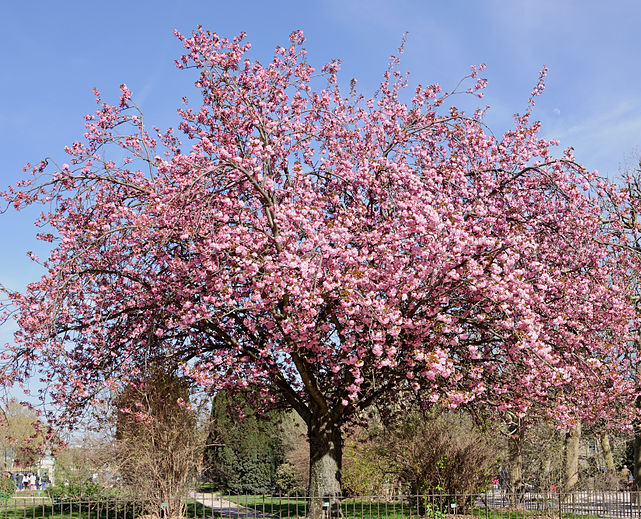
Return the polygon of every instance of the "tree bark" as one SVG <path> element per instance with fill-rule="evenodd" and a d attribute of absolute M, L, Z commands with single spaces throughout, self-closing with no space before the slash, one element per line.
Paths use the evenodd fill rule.
<path fill-rule="evenodd" d="M 641 434 L 637 431 L 635 434 L 633 442 L 633 481 L 632 490 L 637 491 L 641 490 L 641 477 L 639 476 L 641 469 Z"/>
<path fill-rule="evenodd" d="M 581 434 L 581 423 L 579 422 L 575 427 L 570 430 L 566 437 L 565 478 L 565 491 L 571 491 L 578 485 L 578 476 L 579 468 L 578 464 L 579 456 L 579 450 Z"/>
<path fill-rule="evenodd" d="M 612 451 L 609 436 L 605 433 L 601 435 L 600 440 L 601 447 L 603 452 L 605 468 L 610 473 L 614 473 L 616 470 Z"/>
<path fill-rule="evenodd" d="M 636 424 L 634 429 L 633 450 L 633 461 L 632 474 L 633 478 L 631 491 L 632 489 L 633 493 L 632 498 L 634 502 L 638 502 L 639 496 L 639 492 L 641 488 L 641 431 L 638 424 Z M 637 379 L 641 378 L 641 362 L 636 364 Z M 641 397 L 637 397 L 635 405 L 637 409 L 641 408 Z M 641 350 L 641 345 L 639 341 L 635 341 L 636 350 Z"/>
<path fill-rule="evenodd" d="M 308 491 L 310 502 L 307 516 L 314 519 L 323 518 L 340 517 L 342 451 L 343 445 L 341 427 L 322 419 L 320 420 L 312 420 L 308 425 L 308 432 L 310 451 L 310 465 Z"/>
<path fill-rule="evenodd" d="M 523 428 L 520 424 L 512 423 L 509 427 L 508 448 L 509 480 L 510 505 L 514 507 L 518 507 L 521 501 L 523 486 Z"/>

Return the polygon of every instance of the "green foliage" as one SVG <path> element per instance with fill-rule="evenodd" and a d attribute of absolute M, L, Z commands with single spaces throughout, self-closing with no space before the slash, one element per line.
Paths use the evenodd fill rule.
<path fill-rule="evenodd" d="M 425 507 L 423 511 L 423 517 L 427 517 L 435 519 L 443 519 L 445 514 L 440 508 L 432 504 L 428 503 Z"/>
<path fill-rule="evenodd" d="M 28 467 L 34 464 L 42 454 L 45 435 L 43 431 L 45 427 L 34 410 L 21 404 L 15 400 L 11 400 L 0 412 L 0 447 L 11 455 L 14 464 L 23 467 Z M 6 465 L 5 470 L 10 468 Z"/>
<path fill-rule="evenodd" d="M 212 424 L 207 442 L 208 446 L 205 456 L 205 473 L 207 478 L 221 489 L 234 493 L 269 493 L 277 490 L 276 474 L 284 459 L 284 450 L 279 425 L 279 417 L 273 414 L 263 418 L 258 418 L 246 404 L 241 410 L 245 417 L 235 416 L 230 399 L 224 392 L 218 392 L 212 405 Z"/>
<path fill-rule="evenodd" d="M 289 496 L 296 495 L 302 495 L 305 489 L 301 486 L 299 477 L 293 464 L 289 462 L 285 462 L 278 467 L 275 476 L 275 490 L 281 494 Z"/>
<path fill-rule="evenodd" d="M 348 495 L 384 495 L 400 489 L 412 496 L 435 493 L 448 494 L 462 494 L 482 491 L 490 481 L 495 468 L 498 453 L 490 441 L 473 424 L 464 414 L 453 412 L 427 416 L 413 415 L 393 427 L 385 429 L 372 422 L 367 429 L 354 431 L 345 441 L 343 461 L 343 488 Z M 443 511 L 439 503 L 434 510 Z M 453 503 L 442 503 L 446 507 Z M 426 502 L 420 507 L 428 507 Z"/>
<path fill-rule="evenodd" d="M 481 491 L 489 484 L 496 465 L 498 454 L 491 442 L 482 432 L 475 428 L 469 417 L 456 412 L 427 416 L 413 415 L 386 437 L 385 447 L 383 452 L 399 481 L 413 495 L 437 492 L 447 494 L 456 494 L 475 493 Z"/>
<path fill-rule="evenodd" d="M 377 451 L 381 448 L 378 428 L 371 426 L 368 432 L 361 430 L 353 431 L 351 435 L 345 439 L 343 456 L 342 479 L 343 491 L 345 495 L 378 495 L 383 494 L 389 479 L 389 471 L 385 458 Z"/>
<path fill-rule="evenodd" d="M 0 480 L 0 492 L 7 494 L 10 496 L 14 494 L 16 490 L 16 485 L 12 478 L 8 477 L 2 477 Z"/>
<path fill-rule="evenodd" d="M 0 480 L 0 502 L 5 503 L 12 497 L 16 490 L 16 486 L 14 481 L 9 477 L 2 477 Z"/>
<path fill-rule="evenodd" d="M 57 501 L 64 499 L 76 499 L 80 498 L 85 499 L 96 499 L 104 497 L 104 489 L 102 486 L 87 480 L 81 481 L 71 481 L 67 480 L 64 484 L 60 484 L 47 488 L 47 494 L 52 500 Z"/>
<path fill-rule="evenodd" d="M 55 486 L 48 486 L 47 491 L 48 495 L 54 499 L 81 497 L 86 498 L 93 498 L 102 495 L 102 486 L 97 484 L 94 480 L 96 474 L 104 472 L 105 459 L 111 459 L 104 446 L 95 444 L 86 439 L 82 444 L 59 451 L 56 456 Z"/>

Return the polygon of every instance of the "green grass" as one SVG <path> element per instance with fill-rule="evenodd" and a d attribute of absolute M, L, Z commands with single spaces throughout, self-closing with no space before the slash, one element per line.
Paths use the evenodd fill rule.
<path fill-rule="evenodd" d="M 47 499 L 25 499 L 20 496 L 0 505 L 0 519 L 133 519 L 145 513 L 141 507 L 135 507 L 131 504 L 110 502 L 72 503 L 67 502 L 53 503 Z M 199 502 L 190 500 L 186 504 L 185 516 L 193 519 L 218 517 L 222 515 L 215 510 L 220 506 L 221 499 L 233 502 L 242 507 L 253 510 L 260 514 L 270 515 L 286 519 L 294 519 L 304 516 L 309 502 L 302 498 L 290 497 L 246 496 L 223 497 L 213 494 L 206 494 L 206 506 Z M 383 501 L 374 499 L 344 499 L 341 503 L 342 519 L 419 519 L 419 515 L 416 502 Z M 559 519 L 558 508 L 545 511 L 533 511 L 475 507 L 465 510 L 467 518 L 490 519 Z M 454 509 L 429 505 L 422 516 L 427 519 L 454 519 L 453 515 L 443 513 L 443 510 L 454 511 Z M 560 519 L 598 519 L 598 515 L 583 515 L 563 513 Z"/>
<path fill-rule="evenodd" d="M 432 519 L 449 519 L 459 514 L 482 519 L 514 519 L 559 518 L 558 508 L 552 507 L 546 510 L 525 510 L 488 508 L 476 506 L 470 507 L 465 510 L 449 508 L 448 503 L 439 503 L 438 499 L 433 502 L 428 502 L 422 516 L 419 512 L 416 500 L 394 501 L 384 501 L 373 499 L 348 499 L 341 500 L 341 510 L 343 519 L 417 519 L 421 517 Z M 222 498 L 246 508 L 252 509 L 259 513 L 275 515 L 283 519 L 292 519 L 304 516 L 309 502 L 302 498 L 291 497 L 235 496 Z M 597 519 L 603 516 L 592 514 L 576 514 L 563 512 L 560 519 Z M 212 496 L 214 510 L 220 496 Z"/>
<path fill-rule="evenodd" d="M 68 502 L 52 503 L 47 499 L 32 504 L 19 498 L 10 501 L 0 507 L 0 519 L 99 519 L 131 519 L 143 513 L 141 509 L 130 504 L 110 502 Z"/>
<path fill-rule="evenodd" d="M 341 500 L 341 510 L 343 519 L 414 519 L 419 517 L 417 506 L 416 502 L 383 501 L 375 499 L 348 499 Z M 309 502 L 303 498 L 287 497 L 237 496 L 226 499 L 249 509 L 262 513 L 275 515 L 284 519 L 304 516 Z M 443 515 L 434 507 L 426 512 L 425 517 L 431 517 L 435 519 L 444 519 Z"/>
<path fill-rule="evenodd" d="M 494 509 L 488 509 L 487 514 L 485 508 L 474 508 L 468 513 L 481 519 L 488 517 L 490 519 L 532 519 L 544 517 L 557 519 L 559 516 L 558 510 L 520 510 L 514 509 L 510 510 Z M 603 516 L 588 514 L 579 514 L 563 512 L 560 517 L 563 519 L 601 519 Z"/>
<path fill-rule="evenodd" d="M 191 518 L 204 518 L 202 517 L 210 518 L 218 515 L 213 512 L 211 508 L 202 504 L 199 502 L 191 500 L 187 500 L 185 507 L 185 516 Z"/>
<path fill-rule="evenodd" d="M 140 506 L 112 501 L 101 501 L 71 502 L 63 500 L 59 503 L 52 503 L 47 498 L 33 504 L 28 500 L 19 498 L 10 500 L 6 503 L 0 503 L 0 519 L 133 519 L 146 513 Z M 190 499 L 186 504 L 185 511 L 185 516 L 191 518 L 211 518 L 217 515 L 210 508 Z"/>
<path fill-rule="evenodd" d="M 209 494 L 214 493 L 218 493 L 218 488 L 214 483 L 206 482 L 200 482 L 195 485 L 195 490 L 198 492 L 207 493 Z"/>

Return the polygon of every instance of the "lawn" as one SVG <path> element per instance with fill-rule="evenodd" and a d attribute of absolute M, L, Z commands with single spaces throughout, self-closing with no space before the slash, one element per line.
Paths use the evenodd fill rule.
<path fill-rule="evenodd" d="M 559 518 L 558 510 L 519 510 L 500 508 L 488 508 L 476 506 L 464 510 L 458 510 L 454 507 L 445 507 L 443 503 L 427 502 L 424 510 L 419 514 L 416 500 L 388 501 L 377 499 L 343 499 L 340 504 L 342 519 L 417 519 L 421 517 L 436 519 L 552 519 Z M 133 519 L 146 513 L 141 506 L 123 501 L 80 501 L 53 503 L 47 498 L 27 498 L 19 497 L 0 504 L 0 519 Z M 308 502 L 305 498 L 289 497 L 247 496 L 224 497 L 214 494 L 200 494 L 200 501 L 189 501 L 186 506 L 185 516 L 193 519 L 235 516 L 248 517 L 292 519 L 303 517 L 307 510 Z M 563 513 L 560 519 L 595 519 L 602 516 L 594 514 L 582 515 Z M 445 508 L 450 513 L 444 514 Z M 334 514 L 327 514 L 329 519 Z"/>
<path fill-rule="evenodd" d="M 19 498 L 9 500 L 0 506 L 0 519 L 38 519 L 42 518 L 61 519 L 131 519 L 142 514 L 141 508 L 134 505 L 111 501 L 97 502 L 81 501 L 53 503 L 47 498 L 28 500 Z"/>
<path fill-rule="evenodd" d="M 416 519 L 420 517 L 436 519 L 474 519 L 512 519 L 559 518 L 559 508 L 554 506 L 545 510 L 526 510 L 488 507 L 475 505 L 462 510 L 437 498 L 427 498 L 423 504 L 424 508 L 419 514 L 419 504 L 416 499 L 407 498 L 403 500 L 386 501 L 379 498 L 350 498 L 341 500 L 341 514 L 343 519 Z M 215 510 L 221 498 L 254 511 L 259 515 L 273 515 L 283 519 L 292 519 L 304 516 L 309 502 L 303 498 L 289 497 L 243 496 L 228 497 L 212 496 L 212 502 L 204 501 Z M 577 514 L 565 513 L 560 514 L 561 519 L 594 519 L 604 516 L 596 514 Z"/>

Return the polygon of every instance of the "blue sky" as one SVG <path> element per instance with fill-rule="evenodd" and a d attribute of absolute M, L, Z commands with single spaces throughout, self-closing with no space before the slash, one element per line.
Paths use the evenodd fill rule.
<path fill-rule="evenodd" d="M 574 146 L 578 161 L 614 179 L 624 161 L 632 162 L 641 142 L 641 1 L 550 0 L 530 2 L 515 0 L 437 1 L 401 0 L 253 1 L 235 2 L 187 0 L 178 1 L 113 1 L 107 2 L 3 2 L 0 8 L 0 54 L 3 71 L 0 75 L 0 182 L 4 187 L 21 178 L 23 164 L 49 156 L 64 162 L 63 146 L 77 140 L 83 132 L 83 114 L 94 111 L 93 86 L 97 87 L 109 98 L 115 101 L 119 84 L 128 83 L 148 122 L 164 127 L 176 124 L 176 110 L 183 95 L 194 97 L 193 73 L 178 71 L 172 62 L 182 51 L 172 29 L 188 33 L 199 24 L 228 37 L 245 30 L 255 58 L 269 60 L 276 45 L 286 43 L 289 32 L 301 28 L 306 36 L 310 62 L 319 66 L 333 58 L 342 58 L 344 82 L 355 76 L 366 95 L 374 91 L 390 55 L 395 52 L 405 31 L 408 35 L 402 68 L 411 72 L 411 83 L 441 83 L 446 89 L 454 86 L 473 64 L 486 63 L 489 84 L 483 103 L 492 106 L 486 121 L 497 133 L 510 126 L 513 113 L 523 110 L 542 66 L 549 65 L 546 93 L 538 100 L 535 116 L 543 122 L 543 135 L 561 140 L 563 147 Z M 32 224 L 34 213 L 17 214 L 11 210 L 0 216 L 4 245 L 0 260 L 0 283 L 17 290 L 41 273 L 25 256 L 26 250 L 39 250 Z"/>

